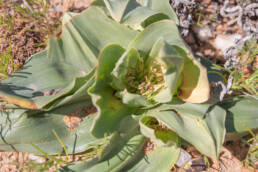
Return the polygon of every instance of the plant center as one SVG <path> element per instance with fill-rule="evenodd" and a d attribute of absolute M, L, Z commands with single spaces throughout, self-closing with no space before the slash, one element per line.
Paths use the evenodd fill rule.
<path fill-rule="evenodd" d="M 130 67 L 128 70 L 126 77 L 126 82 L 127 88 L 129 92 L 138 94 L 142 95 L 148 99 L 150 99 L 155 95 L 159 93 L 164 87 L 165 89 L 165 82 L 164 77 L 163 68 L 162 64 L 157 61 L 155 61 L 148 67 L 147 68 L 144 64 L 143 59 L 139 60 L 136 67 Z"/>

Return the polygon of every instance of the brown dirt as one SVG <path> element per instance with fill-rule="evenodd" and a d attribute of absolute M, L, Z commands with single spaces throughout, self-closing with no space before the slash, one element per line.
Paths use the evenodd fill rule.
<path fill-rule="evenodd" d="M 33 16 L 29 12 L 26 14 L 15 11 L 15 7 L 19 6 L 26 10 L 23 4 L 23 0 L 17 0 L 13 1 L 5 0 L 0 7 L 0 17 L 4 19 L 7 22 L 3 22 L 0 26 L 0 52 L 2 53 L 6 51 L 11 44 L 12 55 L 15 65 L 16 63 L 16 69 L 23 65 L 26 60 L 32 55 L 44 49 L 46 45 L 47 38 L 51 31 L 48 29 L 56 27 L 54 23 L 56 23 L 58 19 L 57 16 L 53 16 L 49 17 L 48 13 L 47 15 L 41 17 Z M 35 6 L 35 12 L 39 12 L 42 10 Z M 48 21 L 51 19 L 52 23 Z"/>
<path fill-rule="evenodd" d="M 74 113 L 64 116 L 63 120 L 65 123 L 68 129 L 73 130 L 79 127 L 80 123 L 82 122 L 82 118 L 86 117 L 86 116 L 95 114 L 97 111 L 97 109 L 96 108 L 92 106 L 92 107 L 83 108 L 77 109 Z"/>
<path fill-rule="evenodd" d="M 27 59 L 32 55 L 42 50 L 46 47 L 48 37 L 56 33 L 60 24 L 62 17 L 62 13 L 58 10 L 65 11 L 80 12 L 85 9 L 89 4 L 91 0 L 50 0 L 50 4 L 46 7 L 49 9 L 54 8 L 58 11 L 50 10 L 46 13 L 41 13 L 44 15 L 40 17 L 36 16 L 32 16 L 28 11 L 29 16 L 25 14 L 20 13 L 15 10 L 15 6 L 19 6 L 26 10 L 22 0 L 13 0 L 15 1 L 4 0 L 0 8 L 0 17 L 6 20 L 13 21 L 9 24 L 5 23 L 0 25 L 0 54 L 8 50 L 10 44 L 11 44 L 12 54 L 13 60 L 16 65 L 16 69 L 22 66 Z M 42 12 L 41 6 L 32 6 L 35 12 Z"/>
<path fill-rule="evenodd" d="M 21 170 L 22 166 L 27 162 L 29 161 L 28 155 L 29 155 L 28 153 L 10 152 L 0 152 L 0 171 L 3 172 L 10 172 L 17 171 Z"/>
<path fill-rule="evenodd" d="M 194 22 L 195 20 L 195 26 L 190 29 L 190 32 L 186 38 L 187 43 L 188 43 L 193 51 L 197 54 L 201 55 L 210 59 L 214 61 L 218 61 L 222 63 L 226 62 L 225 61 L 223 57 L 223 52 L 219 49 L 217 48 L 215 44 L 215 40 L 217 36 L 228 37 L 229 37 L 233 34 L 240 34 L 240 36 L 243 32 L 241 28 L 236 23 L 230 26 L 227 25 L 227 22 L 231 19 L 227 18 L 224 18 L 219 15 L 219 11 L 220 9 L 215 6 L 211 0 L 206 0 L 204 1 L 198 0 L 195 1 L 201 6 L 198 10 L 194 12 L 193 17 Z M 198 33 L 196 33 L 200 30 L 206 31 L 210 33 L 210 35 L 205 37 L 201 40 L 199 36 L 198 38 Z"/>
<path fill-rule="evenodd" d="M 144 154 L 146 155 L 150 154 L 153 150 L 155 146 L 154 142 L 153 142 L 149 139 L 144 146 L 143 149 Z"/>

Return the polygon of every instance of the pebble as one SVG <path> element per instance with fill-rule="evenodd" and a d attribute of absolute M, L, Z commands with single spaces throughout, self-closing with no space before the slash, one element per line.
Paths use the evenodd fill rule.
<path fill-rule="evenodd" d="M 70 7 L 77 8 L 83 8 L 89 6 L 89 4 L 90 4 L 92 0 L 72 0 L 74 1 L 68 0 L 50 0 L 50 3 L 54 6 L 56 11 L 61 11 L 66 12 Z"/>
<path fill-rule="evenodd" d="M 182 149 L 181 148 L 179 157 L 176 163 L 175 164 L 179 167 L 181 167 L 191 160 L 192 156 L 186 151 Z"/>
<path fill-rule="evenodd" d="M 217 32 L 218 31 L 223 29 L 225 27 L 221 24 L 218 24 L 216 27 Z"/>
<path fill-rule="evenodd" d="M 201 27 L 196 25 L 194 27 L 193 25 L 193 30 L 197 35 L 197 36 L 201 41 L 205 41 L 210 38 L 212 37 L 212 33 L 210 29 L 207 25 Z"/>
<path fill-rule="evenodd" d="M 193 35 L 191 33 L 187 35 L 186 40 L 188 44 L 195 44 L 195 41 Z"/>
<path fill-rule="evenodd" d="M 190 169 L 186 170 L 190 172 L 199 172 L 205 170 L 206 166 L 206 164 L 203 158 L 201 157 L 197 158 L 196 158 L 191 161 L 191 167 L 190 171 L 188 170 Z"/>
<path fill-rule="evenodd" d="M 29 154 L 28 158 L 33 161 L 37 162 L 38 163 L 42 163 L 46 161 L 46 159 L 42 157 L 32 154 Z"/>
<path fill-rule="evenodd" d="M 211 0 L 203 0 L 203 3 L 208 5 L 209 4 L 211 3 Z"/>
<path fill-rule="evenodd" d="M 223 52 L 229 48 L 235 45 L 235 40 L 241 38 L 241 35 L 237 34 L 228 35 L 224 35 L 220 34 L 222 35 L 217 35 L 214 41 L 214 47 L 222 51 Z"/>
<path fill-rule="evenodd" d="M 215 54 L 215 52 L 211 49 L 205 49 L 204 51 L 204 55 L 207 56 L 214 56 Z"/>

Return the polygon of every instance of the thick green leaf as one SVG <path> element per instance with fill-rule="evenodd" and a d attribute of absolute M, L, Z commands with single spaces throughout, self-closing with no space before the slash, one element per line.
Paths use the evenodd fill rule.
<path fill-rule="evenodd" d="M 155 108 L 146 113 L 145 118 L 152 117 L 156 118 L 159 122 L 165 125 L 170 129 L 175 132 L 181 137 L 190 143 L 198 149 L 202 153 L 208 156 L 217 158 L 219 154 L 222 144 L 224 140 L 225 132 L 225 126 L 224 126 L 226 114 L 224 110 L 218 106 L 214 106 L 207 111 L 204 116 L 201 114 L 197 115 L 194 112 L 192 115 L 188 114 L 192 112 L 186 111 L 188 113 L 184 113 L 184 108 L 181 111 L 174 108 L 163 110 L 157 108 L 155 111 Z M 182 103 L 181 107 L 182 109 L 184 105 Z M 186 103 L 186 109 L 189 107 Z M 200 106 L 200 110 L 204 107 Z M 193 106 L 198 106 L 197 104 Z"/>
<path fill-rule="evenodd" d="M 49 56 L 54 60 L 61 60 L 61 59 L 83 71 L 87 71 L 88 68 L 92 69 L 96 65 L 97 61 L 96 57 L 97 57 L 101 49 L 103 49 L 107 44 L 115 43 L 120 45 L 126 47 L 135 36 L 137 32 L 117 23 L 111 19 L 106 16 L 100 8 L 95 7 L 91 7 L 79 15 L 74 16 L 70 21 L 65 24 L 63 28 L 62 36 L 59 40 L 51 39 L 49 47 Z"/>
<path fill-rule="evenodd" d="M 109 13 L 112 17 L 112 18 L 118 22 L 128 25 L 132 28 L 137 29 L 142 29 L 142 27 L 145 27 L 150 24 L 156 21 L 169 18 L 176 22 L 178 25 L 178 20 L 175 13 L 169 4 L 169 0 L 149 0 L 145 1 L 139 0 L 121 0 L 117 1 L 109 0 L 103 0 L 107 9 Z M 99 6 L 103 8 L 104 7 L 103 2 L 102 4 L 100 0 L 93 2 L 92 5 Z"/>
<path fill-rule="evenodd" d="M 132 49 L 130 50 L 125 52 L 117 62 L 115 65 L 114 69 L 112 71 L 112 77 L 114 77 L 111 84 L 113 88 L 117 90 L 122 91 L 125 89 L 129 89 L 125 82 L 127 79 L 127 75 L 130 69 L 131 70 L 137 70 L 137 68 L 143 68 L 143 64 L 141 64 L 141 59 L 140 55 L 136 49 Z"/>
<path fill-rule="evenodd" d="M 122 18 L 125 14 L 125 13 L 129 11 L 126 10 L 129 5 L 129 2 L 133 2 L 129 0 L 111 1 L 113 0 L 103 0 L 113 19 L 114 19 L 118 22 L 121 22 Z"/>
<path fill-rule="evenodd" d="M 45 106 L 44 109 L 50 110 L 51 109 L 58 107 L 65 106 L 68 104 L 76 103 L 80 103 L 82 101 L 89 100 L 90 98 L 88 91 L 89 87 L 94 83 L 95 79 L 94 75 L 95 71 L 96 70 L 94 70 L 84 77 L 78 78 L 74 82 L 70 83 L 74 85 L 73 86 L 70 91 L 57 98 L 53 101 Z"/>
<path fill-rule="evenodd" d="M 153 150 L 150 154 L 144 156 L 143 148 L 145 141 L 141 135 L 138 135 L 129 140 L 124 146 L 124 148 L 117 154 L 111 158 L 97 163 L 97 159 L 91 160 L 92 161 L 78 163 L 64 168 L 59 171 L 65 171 L 84 172 L 82 171 L 93 172 L 99 171 L 106 172 L 120 172 L 124 171 L 133 172 L 140 172 L 144 171 L 149 172 L 155 172 L 160 171 L 165 172 L 169 172 L 178 158 L 180 151 L 180 149 L 174 146 L 166 147 L 158 147 Z M 95 163 L 95 165 L 91 165 Z"/>
<path fill-rule="evenodd" d="M 48 103 L 53 100 L 72 89 L 75 84 L 74 78 L 81 75 L 77 70 L 69 65 L 62 61 L 58 64 L 53 63 L 46 55 L 46 50 L 31 57 L 31 59 L 24 65 L 22 69 L 14 73 L 7 79 L 1 82 L 0 87 L 0 96 L 4 99 L 11 103 L 15 104 L 31 109 L 37 109 L 42 107 Z"/>
<path fill-rule="evenodd" d="M 147 55 L 151 50 L 154 44 L 157 40 L 162 39 L 171 45 L 176 45 L 184 49 L 186 49 L 186 48 L 182 39 L 181 38 L 176 25 L 173 21 L 169 20 L 163 20 L 152 24 L 147 27 L 135 37 L 135 39 L 130 43 L 130 47 L 137 49 L 138 51 L 143 53 Z"/>
<path fill-rule="evenodd" d="M 194 104 L 186 102 L 184 102 L 178 99 L 174 98 L 172 102 L 164 104 L 161 104 L 161 105 L 154 108 L 151 110 L 155 109 L 157 111 L 167 111 L 173 109 L 174 109 L 181 114 L 185 114 L 186 115 L 200 118 L 204 118 L 204 117 L 211 105 L 207 104 Z"/>
<path fill-rule="evenodd" d="M 171 146 L 167 147 L 158 147 L 154 149 L 151 153 L 144 158 L 142 159 L 130 169 L 129 168 L 128 172 L 155 172 L 160 171 L 165 172 L 169 172 L 172 170 L 171 169 L 176 162 L 178 158 L 180 153 L 180 149 L 175 146 Z"/>
<path fill-rule="evenodd" d="M 107 16 L 111 16 L 108 9 L 107 9 L 106 5 L 103 0 L 92 0 L 91 4 L 89 5 L 92 6 L 93 6 L 101 8 Z"/>
<path fill-rule="evenodd" d="M 91 95 L 93 101 L 98 110 L 98 115 L 95 122 L 94 126 L 92 130 L 93 135 L 97 137 L 104 137 L 105 134 L 109 135 L 117 129 L 121 120 L 126 116 L 132 114 L 132 109 L 124 105 L 114 94 L 114 90 L 110 85 L 112 81 L 111 73 L 116 63 L 125 51 L 121 46 L 117 45 L 110 45 L 105 47 L 100 54 L 96 77 L 96 81 L 93 86 L 88 90 Z"/>
<path fill-rule="evenodd" d="M 46 112 L 42 111 L 25 110 L 18 107 L 7 108 L 6 111 L 1 111 L 0 124 L 1 129 L 0 132 L 0 150 L 11 150 L 15 151 L 24 152 L 41 153 L 33 147 L 32 143 L 40 148 L 47 153 L 52 154 L 62 153 L 63 149 L 61 145 L 53 133 L 53 129 L 57 133 L 66 147 L 69 153 L 75 153 L 82 152 L 99 144 L 103 144 L 103 140 L 94 138 L 90 133 L 90 128 L 94 120 L 95 116 L 91 115 L 84 118 L 78 128 L 72 130 L 67 127 L 64 121 L 64 117 L 75 113 L 78 115 L 86 115 L 83 108 L 86 108 L 91 105 L 91 101 L 89 100 L 74 104 L 72 104 Z"/>
<path fill-rule="evenodd" d="M 154 60 L 155 60 L 159 62 L 163 65 L 165 85 L 165 88 L 161 90 L 158 94 L 154 96 L 154 100 L 159 103 L 164 103 L 172 101 L 173 95 L 175 91 L 176 86 L 180 84 L 180 75 L 182 71 L 184 62 L 184 57 L 175 47 L 170 45 L 162 40 L 158 40 L 154 45 L 147 60 L 149 66 Z"/>
<path fill-rule="evenodd" d="M 153 10 L 161 12 L 165 14 L 178 25 L 179 23 L 178 19 L 176 14 L 172 8 L 169 2 L 169 0 L 138 0 L 142 5 L 147 7 Z"/>
<path fill-rule="evenodd" d="M 179 143 L 179 139 L 177 134 L 161 125 L 155 118 L 151 117 L 144 117 L 140 122 L 140 129 L 142 134 L 147 137 L 151 139 L 155 144 L 159 146 L 174 145 L 178 145 Z"/>
<path fill-rule="evenodd" d="M 119 136 L 113 137 L 114 141 L 116 140 L 118 142 L 110 142 L 114 144 L 109 149 L 110 153 L 105 156 L 105 158 L 101 158 L 97 157 L 92 159 L 85 162 L 76 163 L 68 166 L 62 169 L 59 170 L 62 171 L 67 171 L 84 172 L 82 171 L 93 172 L 99 171 L 106 172 L 112 172 L 123 171 L 122 168 L 123 170 L 126 166 L 130 166 L 138 161 L 135 161 L 144 158 L 143 147 L 146 141 L 144 137 L 141 135 L 137 135 L 128 140 L 129 141 L 124 140 L 120 140 L 124 138 Z M 122 145 L 122 150 L 121 148 Z"/>
<path fill-rule="evenodd" d="M 147 26 L 157 21 L 161 20 L 168 19 L 168 16 L 164 14 L 157 11 L 155 11 L 145 7 L 140 6 L 138 7 L 132 11 L 130 11 L 130 13 L 124 17 L 122 23 L 129 26 L 130 27 L 136 30 L 142 30 Z"/>
<path fill-rule="evenodd" d="M 141 171 L 144 169 L 149 172 L 155 172 L 158 170 L 165 171 L 169 171 L 177 159 L 180 151 L 180 149 L 176 147 L 157 147 L 154 151 L 147 155 L 144 154 L 144 146 L 146 142 L 146 138 L 141 135 L 139 135 L 138 120 L 128 116 L 123 119 L 120 124 L 118 131 L 111 136 L 111 138 L 97 157 L 92 159 L 85 162 L 81 162 L 70 165 L 64 168 L 60 169 L 60 171 L 74 171 L 78 172 L 85 171 L 90 172 L 101 171 L 105 172 L 130 171 Z"/>
<path fill-rule="evenodd" d="M 150 102 L 147 100 L 141 95 L 133 93 L 131 93 L 132 91 L 131 90 L 136 88 L 130 88 L 130 87 L 127 82 L 128 78 L 127 74 L 131 71 L 140 71 L 143 78 L 143 70 L 144 66 L 142 63 L 142 58 L 135 48 L 125 52 L 118 61 L 115 66 L 111 74 L 113 79 L 111 85 L 114 89 L 118 91 L 116 94 L 121 99 L 123 103 L 130 107 L 136 107 L 149 106 Z M 136 76 L 134 77 L 139 77 L 140 78 L 140 76 Z M 138 82 L 140 82 L 140 79 L 139 80 Z"/>
<path fill-rule="evenodd" d="M 124 104 L 129 107 L 134 108 L 138 108 L 145 107 L 145 108 L 149 106 L 153 106 L 144 96 L 137 94 L 131 93 L 129 92 L 125 89 L 124 91 L 120 91 L 116 93 L 116 96 L 120 98 L 123 103 Z"/>
<path fill-rule="evenodd" d="M 179 94 L 178 96 L 181 100 L 192 103 L 201 103 L 205 102 L 209 99 L 210 93 L 210 89 L 208 77 L 207 73 L 207 69 L 197 60 L 190 54 L 187 55 L 189 56 L 185 56 L 185 61 L 184 65 L 182 81 L 182 86 L 181 84 L 179 90 Z M 191 57 L 189 58 L 186 57 Z"/>
<path fill-rule="evenodd" d="M 112 134 L 109 140 L 105 141 L 104 145 L 102 145 L 103 149 L 99 151 L 97 156 L 85 162 L 79 163 L 65 167 L 63 170 L 67 171 L 71 170 L 78 171 L 119 171 L 118 169 L 124 168 L 126 166 L 131 165 L 132 161 L 138 158 L 142 158 L 144 156 L 143 151 L 143 147 L 146 141 L 146 139 L 141 135 L 139 135 L 138 121 L 137 118 L 133 118 L 132 116 L 128 116 L 123 118 L 119 124 L 117 131 Z"/>
<path fill-rule="evenodd" d="M 251 129 L 257 129 L 258 127 L 258 101 L 255 99 L 249 96 L 237 96 L 232 98 L 228 98 L 221 102 L 220 105 L 223 108 L 227 111 L 226 123 L 225 123 L 227 131 L 227 132 L 232 133 L 230 132 L 235 132 L 239 133 L 247 131 Z"/>
<path fill-rule="evenodd" d="M 219 83 L 225 83 L 224 77 L 221 70 L 219 68 L 215 67 L 211 61 L 206 58 L 199 56 L 197 56 L 197 59 L 200 60 L 201 64 L 207 68 L 207 73 L 209 82 L 211 87 L 210 92 L 210 98 L 206 103 L 216 104 L 217 103 L 222 100 L 221 93 L 223 91 L 224 91 Z"/>

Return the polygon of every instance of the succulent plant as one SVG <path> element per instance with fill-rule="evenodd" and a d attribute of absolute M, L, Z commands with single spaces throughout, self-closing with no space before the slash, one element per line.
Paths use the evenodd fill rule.
<path fill-rule="evenodd" d="M 178 158 L 181 144 L 190 144 L 194 146 L 203 154 L 217 159 L 227 131 L 231 134 L 241 133 L 257 127 L 257 100 L 245 96 L 227 99 L 223 102 L 218 102 L 214 90 L 211 86 L 214 81 L 221 79 L 208 60 L 195 58 L 192 53 L 181 38 L 177 28 L 178 21 L 174 12 L 170 7 L 168 0 L 95 0 L 88 9 L 80 14 L 69 13 L 64 16 L 62 36 L 50 38 L 49 45 L 47 49 L 31 57 L 23 67 L 1 83 L 0 88 L 0 97 L 8 102 L 2 110 L 0 118 L 1 133 L 0 142 L 0 149 L 39 153 L 31 144 L 35 145 L 50 154 L 56 154 L 64 151 L 52 131 L 56 131 L 70 154 L 87 151 L 99 145 L 103 148 L 97 155 L 86 161 L 69 165 L 59 170 L 64 171 L 169 171 Z M 73 116 L 80 117 L 80 125 L 68 127 L 64 120 Z M 93 106 L 97 108 L 96 113 L 89 115 L 87 109 Z M 155 144 L 153 150 L 144 151 L 149 143 Z"/>

